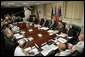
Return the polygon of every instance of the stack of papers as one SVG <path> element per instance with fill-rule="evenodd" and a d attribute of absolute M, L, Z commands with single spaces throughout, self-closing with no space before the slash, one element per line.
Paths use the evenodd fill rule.
<path fill-rule="evenodd" d="M 11 29 L 14 31 L 18 31 L 20 28 L 16 26 L 15 26 Z"/>
<path fill-rule="evenodd" d="M 49 53 L 53 50 L 56 50 L 58 47 L 53 44 L 51 45 L 46 45 L 42 47 L 40 47 L 44 50 L 40 52 L 42 53 L 41 54 L 45 56 L 49 54 L 47 53 Z"/>
<path fill-rule="evenodd" d="M 28 40 L 31 41 L 33 40 L 33 37 L 28 37 Z"/>
<path fill-rule="evenodd" d="M 18 33 L 13 35 L 15 36 L 14 37 L 20 36 L 20 34 Z"/>
<path fill-rule="evenodd" d="M 14 37 L 17 39 L 23 38 L 23 35 L 19 35 L 19 36 Z"/>
<path fill-rule="evenodd" d="M 42 27 L 41 30 L 48 30 L 50 28 L 44 27 Z"/>
<path fill-rule="evenodd" d="M 66 43 L 68 41 L 62 38 L 59 38 L 58 41 L 62 43 Z"/>

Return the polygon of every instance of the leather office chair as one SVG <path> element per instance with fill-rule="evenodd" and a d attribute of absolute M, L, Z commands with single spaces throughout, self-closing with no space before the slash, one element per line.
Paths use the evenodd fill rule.
<path fill-rule="evenodd" d="M 49 20 L 46 20 L 46 22 L 44 26 L 47 27 L 48 27 L 49 23 Z"/>
<path fill-rule="evenodd" d="M 75 37 L 78 37 L 81 31 L 81 28 L 75 25 L 74 26 L 73 24 L 72 29 L 74 29 L 75 33 Z"/>
<path fill-rule="evenodd" d="M 44 21 L 44 18 L 42 18 L 40 22 L 40 25 L 43 25 Z"/>

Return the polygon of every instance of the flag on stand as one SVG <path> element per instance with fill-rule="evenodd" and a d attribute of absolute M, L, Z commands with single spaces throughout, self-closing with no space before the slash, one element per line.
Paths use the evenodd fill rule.
<path fill-rule="evenodd" d="M 59 13 L 59 20 L 62 20 L 61 15 L 62 17 L 61 12 L 61 8 L 60 6 Z"/>
<path fill-rule="evenodd" d="M 55 18 L 54 17 L 53 9 L 52 7 L 51 16 L 51 20 Z"/>
<path fill-rule="evenodd" d="M 55 8 L 55 21 L 57 18 L 56 9 L 56 5 Z"/>
<path fill-rule="evenodd" d="M 59 7 L 58 9 L 57 18 L 57 22 L 59 22 Z"/>

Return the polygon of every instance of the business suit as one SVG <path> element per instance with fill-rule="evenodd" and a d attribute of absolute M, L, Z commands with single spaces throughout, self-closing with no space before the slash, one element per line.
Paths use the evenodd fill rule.
<path fill-rule="evenodd" d="M 15 48 L 16 48 L 17 45 L 18 47 L 18 44 L 15 39 L 13 42 L 11 38 L 7 38 L 5 41 L 5 53 L 6 51 L 5 55 L 8 56 L 13 56 Z"/>
<path fill-rule="evenodd" d="M 57 22 L 55 21 L 52 23 L 52 21 L 50 26 L 48 27 L 53 29 L 51 30 L 54 30 L 57 26 Z"/>
<path fill-rule="evenodd" d="M 33 22 L 36 24 L 38 24 L 38 19 L 36 17 Z"/>
<path fill-rule="evenodd" d="M 69 36 L 70 36 L 74 37 L 75 35 L 75 33 L 73 29 L 71 27 L 68 31 L 66 28 L 63 32 L 67 34 Z"/>

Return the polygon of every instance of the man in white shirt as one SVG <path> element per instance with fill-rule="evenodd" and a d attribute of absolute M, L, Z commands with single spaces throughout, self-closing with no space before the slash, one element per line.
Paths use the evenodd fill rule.
<path fill-rule="evenodd" d="M 14 52 L 14 56 L 25 56 L 25 52 L 24 54 L 23 51 L 22 51 L 26 43 L 27 42 L 23 39 L 19 40 L 18 44 L 19 42 L 19 46 L 17 46 Z"/>
<path fill-rule="evenodd" d="M 24 51 L 24 47 L 26 46 L 26 40 L 25 39 L 21 39 L 18 41 L 19 45 L 20 46 L 17 46 L 14 52 L 14 56 L 29 56 L 29 54 L 33 54 L 35 53 L 31 52 Z"/>
<path fill-rule="evenodd" d="M 84 34 L 80 34 L 78 38 L 79 40 L 79 42 L 75 45 L 71 45 L 70 47 L 70 51 L 73 52 L 76 50 L 79 50 L 77 51 L 82 52 L 84 48 Z"/>
<path fill-rule="evenodd" d="M 64 43 L 60 43 L 58 48 L 60 52 L 60 53 L 55 54 L 55 56 L 65 56 L 70 54 L 70 52 L 66 50 L 66 45 Z"/>

